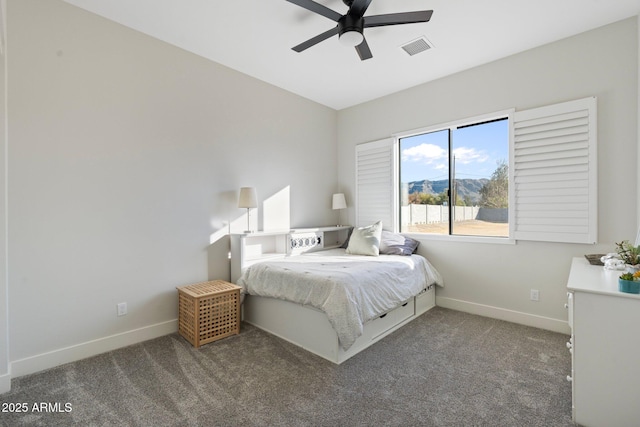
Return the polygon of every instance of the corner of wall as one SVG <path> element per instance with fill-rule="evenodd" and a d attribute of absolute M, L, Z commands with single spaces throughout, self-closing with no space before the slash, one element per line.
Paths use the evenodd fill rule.
<path fill-rule="evenodd" d="M 636 29 L 638 36 L 638 41 L 637 45 L 638 53 L 638 73 L 637 71 L 638 85 L 637 93 L 636 95 L 638 99 L 637 119 L 637 128 L 636 143 L 638 148 L 637 151 L 637 163 L 640 167 L 640 11 L 636 18 Z M 636 191 L 637 197 L 636 203 L 637 229 L 640 230 L 640 173 L 639 174 L 636 168 L 636 177 L 637 187 Z"/>
<path fill-rule="evenodd" d="M 0 394 L 6 393 L 10 391 L 11 387 L 11 377 L 10 373 L 5 375 L 0 375 Z"/>
<path fill-rule="evenodd" d="M 7 180 L 6 176 L 7 166 L 8 120 L 6 111 L 7 105 L 7 86 L 8 86 L 6 42 L 6 0 L 0 0 L 0 64 L 1 70 L 0 111 L 3 122 L 0 126 L 0 251 L 0 393 L 9 392 L 11 381 L 9 357 L 9 327 L 8 316 L 9 304 L 8 300 L 9 296 L 7 266 L 7 232 L 8 228 L 7 217 Z"/>

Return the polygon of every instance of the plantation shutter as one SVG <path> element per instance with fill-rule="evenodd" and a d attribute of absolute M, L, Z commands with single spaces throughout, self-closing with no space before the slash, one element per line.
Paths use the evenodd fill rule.
<path fill-rule="evenodd" d="M 395 193 L 397 174 L 395 144 L 393 138 L 356 145 L 356 226 L 366 226 L 381 220 L 384 229 L 393 231 L 397 226 L 397 203 Z"/>
<path fill-rule="evenodd" d="M 515 206 L 513 222 L 513 235 L 515 239 L 556 242 L 579 243 L 597 243 L 597 142 L 596 97 L 583 99 L 524 111 L 515 112 L 513 123 L 513 149 L 512 156 L 514 192 L 511 206 Z"/>

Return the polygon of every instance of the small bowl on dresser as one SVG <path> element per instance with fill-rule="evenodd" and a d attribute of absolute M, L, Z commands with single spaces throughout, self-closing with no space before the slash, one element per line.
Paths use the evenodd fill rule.
<path fill-rule="evenodd" d="M 640 281 L 626 280 L 619 278 L 618 282 L 619 284 L 619 291 L 627 293 L 638 294 L 640 293 Z"/>

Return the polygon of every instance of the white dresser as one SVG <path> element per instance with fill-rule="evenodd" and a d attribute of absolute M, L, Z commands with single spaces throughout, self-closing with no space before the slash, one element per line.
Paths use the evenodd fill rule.
<path fill-rule="evenodd" d="M 568 292 L 569 325 L 572 331 L 571 339 L 567 344 L 572 354 L 572 371 L 568 378 L 572 383 L 573 422 L 586 427 L 620 427 L 640 426 L 640 295 L 618 292 L 618 278 L 621 271 L 609 271 L 600 266 L 591 266 L 584 257 L 573 258 L 567 286 Z"/>

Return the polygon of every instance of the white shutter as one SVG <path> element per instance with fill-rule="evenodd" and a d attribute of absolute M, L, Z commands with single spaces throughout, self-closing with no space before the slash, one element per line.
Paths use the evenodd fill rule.
<path fill-rule="evenodd" d="M 381 220 L 384 229 L 393 231 L 397 226 L 397 203 L 396 190 L 397 175 L 396 144 L 392 138 L 378 141 L 356 145 L 356 226 L 366 226 Z"/>
<path fill-rule="evenodd" d="M 575 243 L 597 243 L 597 144 L 596 97 L 583 99 L 514 113 L 513 125 L 513 151 L 512 156 L 514 192 L 514 199 L 511 206 L 515 206 L 513 235 L 515 239 Z"/>

